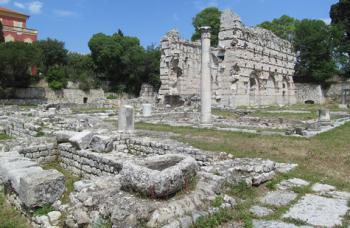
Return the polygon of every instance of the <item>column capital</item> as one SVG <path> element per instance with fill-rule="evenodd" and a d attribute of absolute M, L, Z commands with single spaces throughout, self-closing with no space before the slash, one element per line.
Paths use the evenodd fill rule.
<path fill-rule="evenodd" d="M 211 34 L 211 27 L 209 26 L 203 26 L 199 28 L 199 30 L 202 36 L 202 38 L 209 38 L 210 40 Z"/>

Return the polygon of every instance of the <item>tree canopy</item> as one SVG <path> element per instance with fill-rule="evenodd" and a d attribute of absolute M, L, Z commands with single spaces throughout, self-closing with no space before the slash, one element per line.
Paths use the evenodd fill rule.
<path fill-rule="evenodd" d="M 216 46 L 218 45 L 218 41 L 219 41 L 218 37 L 220 30 L 220 22 L 221 12 L 218 8 L 214 7 L 210 7 L 205 9 L 200 12 L 193 18 L 192 23 L 195 29 L 195 31 L 191 38 L 193 42 L 194 41 L 197 40 L 201 38 L 201 34 L 199 30 L 200 27 L 205 26 L 210 26 L 212 30 L 211 41 L 211 45 L 215 47 Z"/>
<path fill-rule="evenodd" d="M 331 6 L 330 15 L 332 21 L 332 25 L 337 29 L 335 29 L 337 36 L 336 43 L 336 48 L 335 53 L 338 59 L 339 59 L 338 63 L 340 67 L 340 73 L 346 77 L 350 79 L 350 58 L 349 60 L 350 54 L 350 0 L 339 0 L 339 2 Z"/>
<path fill-rule="evenodd" d="M 278 36 L 283 39 L 291 41 L 294 39 L 295 31 L 297 26 L 299 22 L 300 21 L 292 17 L 285 15 L 284 15 L 279 18 L 275 19 L 274 18 L 271 22 L 267 21 L 265 21 L 257 26 L 271 31 Z"/>

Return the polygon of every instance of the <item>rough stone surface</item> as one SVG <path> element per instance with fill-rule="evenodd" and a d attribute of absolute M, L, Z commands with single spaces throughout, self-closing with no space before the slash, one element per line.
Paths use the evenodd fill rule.
<path fill-rule="evenodd" d="M 108 136 L 98 135 L 94 135 L 91 140 L 90 145 L 89 145 L 92 150 L 99 153 L 107 153 L 112 151 L 113 147 L 113 138 L 112 138 Z"/>
<path fill-rule="evenodd" d="M 269 221 L 257 220 L 253 220 L 253 227 L 256 228 L 313 228 L 310 226 L 297 226 L 293 224 L 286 223 L 281 221 Z"/>
<path fill-rule="evenodd" d="M 283 191 L 275 191 L 273 192 L 268 192 L 266 196 L 261 199 L 261 202 L 269 205 L 278 206 L 285 206 L 287 205 L 297 197 L 297 194 L 293 192 Z"/>
<path fill-rule="evenodd" d="M 88 148 L 89 145 L 94 134 L 92 131 L 88 130 L 84 130 L 84 131 L 78 133 L 73 136 L 69 139 L 70 144 L 71 143 L 79 149 L 84 149 Z"/>
<path fill-rule="evenodd" d="M 123 105 L 119 111 L 118 122 L 118 130 L 122 132 L 133 132 L 134 130 L 134 109 L 132 106 L 128 105 Z"/>
<path fill-rule="evenodd" d="M 304 180 L 297 178 L 293 178 L 291 179 L 285 180 L 281 182 L 278 186 L 278 189 L 283 190 L 292 189 L 290 188 L 297 187 L 304 187 L 310 185 L 310 183 Z"/>
<path fill-rule="evenodd" d="M 337 189 L 333 186 L 325 184 L 315 183 L 312 187 L 312 191 L 317 192 L 327 192 L 336 190 Z"/>
<path fill-rule="evenodd" d="M 347 201 L 342 199 L 337 199 L 327 198 L 315 195 L 307 194 L 282 217 L 286 218 L 290 218 L 300 220 L 312 225 L 317 226 L 326 227 L 330 227 L 341 226 L 343 218 L 346 214 L 349 209 L 347 205 Z"/>
<path fill-rule="evenodd" d="M 249 211 L 254 215 L 258 217 L 264 217 L 269 215 L 273 213 L 274 213 L 273 210 L 270 209 L 265 207 L 257 206 L 253 206 Z"/>

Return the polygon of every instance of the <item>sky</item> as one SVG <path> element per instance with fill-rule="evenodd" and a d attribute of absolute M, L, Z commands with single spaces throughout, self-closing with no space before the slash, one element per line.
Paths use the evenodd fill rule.
<path fill-rule="evenodd" d="M 322 19 L 328 23 L 330 22 L 329 15 L 330 6 L 339 0 L 0 0 L 0 6 L 12 9 L 30 15 L 27 27 L 39 30 L 39 39 L 54 38 L 65 42 L 67 49 L 74 52 L 85 53 L 89 53 L 88 42 L 93 35 L 101 32 L 110 35 L 121 29 L 125 35 L 134 36 L 139 38 L 144 47 L 154 44 L 158 45 L 161 39 L 169 30 L 176 28 L 181 34 L 182 38 L 189 39 L 194 30 L 192 23 L 192 18 L 203 9 L 210 6 L 214 6 L 223 9 L 229 8 L 240 15 L 244 23 L 249 26 L 253 26 L 267 20 L 271 20 L 279 17 L 285 14 L 300 19 L 308 18 L 313 19 Z"/>

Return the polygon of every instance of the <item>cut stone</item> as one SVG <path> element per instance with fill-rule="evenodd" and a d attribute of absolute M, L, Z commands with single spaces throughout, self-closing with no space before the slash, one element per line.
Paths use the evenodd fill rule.
<path fill-rule="evenodd" d="M 142 104 L 143 112 L 143 117 L 150 117 L 152 114 L 152 104 Z"/>
<path fill-rule="evenodd" d="M 123 189 L 135 191 L 144 195 L 157 198 L 167 197 L 183 189 L 194 177 L 198 168 L 197 163 L 192 157 L 183 156 L 173 154 L 175 155 L 165 155 L 148 158 L 142 162 L 137 163 L 133 162 L 124 162 L 122 171 L 120 172 L 121 178 L 121 184 Z"/>
<path fill-rule="evenodd" d="M 312 191 L 317 192 L 327 192 L 336 190 L 337 189 L 333 186 L 325 184 L 323 184 L 317 183 L 312 186 Z"/>
<path fill-rule="evenodd" d="M 70 142 L 79 149 L 84 149 L 88 148 L 89 145 L 91 141 L 94 134 L 90 131 L 89 130 L 85 130 L 85 131 L 80 132 L 76 134 L 72 137 L 69 139 L 69 143 Z"/>
<path fill-rule="evenodd" d="M 333 227 L 342 225 L 342 220 L 345 215 L 349 209 L 347 205 L 347 200 L 341 199 L 337 199 L 327 198 L 315 195 L 307 194 L 282 217 L 300 220 L 312 225 L 316 226 L 327 227 Z"/>
<path fill-rule="evenodd" d="M 56 138 L 57 142 L 60 143 L 65 143 L 69 142 L 69 139 L 75 135 L 77 134 L 77 132 L 64 130 L 62 131 L 58 131 L 53 134 L 57 137 Z"/>
<path fill-rule="evenodd" d="M 290 188 L 297 187 L 302 187 L 310 185 L 310 183 L 304 180 L 297 178 L 293 178 L 291 179 L 285 180 L 281 182 L 278 186 L 278 189 L 283 190 L 292 189 Z"/>
<path fill-rule="evenodd" d="M 23 176 L 20 180 L 20 188 L 18 193 L 21 200 L 27 207 L 32 208 L 37 207 L 41 207 L 45 205 L 49 205 L 60 199 L 65 190 L 65 180 L 64 175 L 56 170 L 45 170 L 34 175 Z"/>
<path fill-rule="evenodd" d="M 107 153 L 112 151 L 113 147 L 113 140 L 111 137 L 107 136 L 100 135 L 97 135 L 93 136 L 91 141 L 90 144 L 90 148 L 94 151 L 100 153 Z"/>
<path fill-rule="evenodd" d="M 297 197 L 297 194 L 293 192 L 285 191 L 273 191 L 275 192 L 270 192 L 263 198 L 261 200 L 262 203 L 274 206 L 285 206 L 287 205 Z"/>
<path fill-rule="evenodd" d="M 273 213 L 274 213 L 274 211 L 268 208 L 259 206 L 253 206 L 250 210 L 250 212 L 254 215 L 258 217 L 264 217 L 269 215 Z"/>
<path fill-rule="evenodd" d="M 253 227 L 256 228 L 313 228 L 310 226 L 297 226 L 293 224 L 286 223 L 281 221 L 269 221 L 257 220 L 253 220 Z"/>
<path fill-rule="evenodd" d="M 122 132 L 131 133 L 134 131 L 134 109 L 132 106 L 128 105 L 123 105 L 119 112 L 118 121 L 118 130 Z"/>

